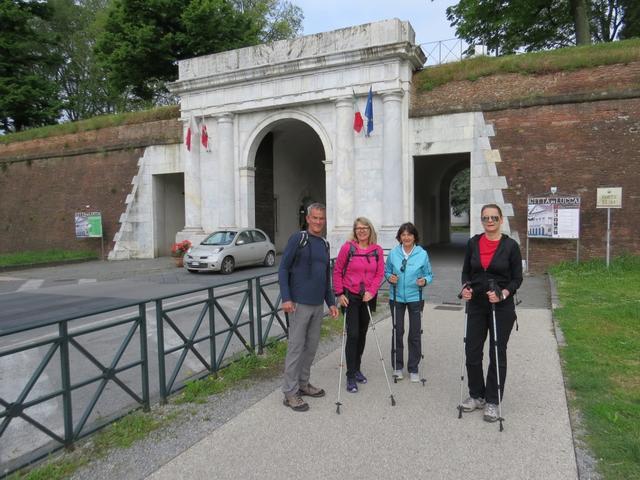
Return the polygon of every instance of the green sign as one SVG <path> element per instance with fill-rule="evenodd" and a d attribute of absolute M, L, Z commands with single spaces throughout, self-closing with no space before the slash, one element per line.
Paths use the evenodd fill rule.
<path fill-rule="evenodd" d="M 76 238 L 100 238 L 103 236 L 101 216 L 101 212 L 76 212 L 75 217 L 75 222 Z"/>

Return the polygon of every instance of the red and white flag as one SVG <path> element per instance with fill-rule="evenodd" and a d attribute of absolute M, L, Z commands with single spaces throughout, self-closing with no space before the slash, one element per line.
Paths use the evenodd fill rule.
<path fill-rule="evenodd" d="M 207 133 L 207 128 L 203 120 L 202 124 L 201 133 L 201 142 L 205 150 L 205 151 L 210 152 L 208 132 Z"/>
<path fill-rule="evenodd" d="M 360 112 L 358 107 L 357 98 L 354 90 L 352 89 L 353 93 L 353 97 L 354 119 L 353 128 L 358 134 L 362 131 L 364 124 L 363 118 Z"/>
<path fill-rule="evenodd" d="M 191 126 L 190 122 L 189 122 L 185 136 L 185 144 L 188 151 L 192 150 L 191 149 L 191 139 L 192 135 Z"/>

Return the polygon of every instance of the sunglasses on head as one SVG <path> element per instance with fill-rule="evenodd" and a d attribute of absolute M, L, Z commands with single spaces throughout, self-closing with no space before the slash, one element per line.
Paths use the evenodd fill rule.
<path fill-rule="evenodd" d="M 401 263 L 400 271 L 404 273 L 406 268 L 407 260 L 408 259 L 404 259 L 403 261 L 402 259 L 402 265 Z"/>
<path fill-rule="evenodd" d="M 481 220 L 483 223 L 487 223 L 490 221 L 497 222 L 501 219 L 500 218 L 499 216 L 483 216 L 482 215 Z"/>

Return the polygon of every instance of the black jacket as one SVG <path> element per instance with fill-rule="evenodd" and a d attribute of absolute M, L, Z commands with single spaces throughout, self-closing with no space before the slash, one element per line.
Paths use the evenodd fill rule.
<path fill-rule="evenodd" d="M 516 241 L 503 233 L 495 253 L 486 271 L 481 265 L 479 247 L 480 233 L 469 239 L 466 250 L 461 279 L 463 283 L 470 285 L 473 291 L 473 299 L 484 299 L 489 288 L 489 279 L 494 279 L 501 289 L 507 289 L 512 297 L 523 281 L 521 252 Z"/>

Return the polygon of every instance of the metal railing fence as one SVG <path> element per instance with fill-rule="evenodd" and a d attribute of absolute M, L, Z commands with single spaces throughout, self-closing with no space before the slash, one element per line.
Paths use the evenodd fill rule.
<path fill-rule="evenodd" d="M 0 444 L 7 445 L 5 435 L 14 419 L 21 419 L 45 437 L 45 442 L 0 465 L 0 478 L 63 447 L 69 448 L 78 440 L 138 408 L 149 409 L 151 397 L 149 375 L 150 367 L 157 367 L 159 399 L 164 403 L 171 394 L 183 388 L 187 381 L 217 372 L 239 356 L 238 345 L 232 346 L 232 340 L 239 344 L 239 349 L 247 354 L 262 353 L 268 344 L 286 337 L 287 329 L 280 309 L 281 299 L 275 272 L 208 287 L 199 288 L 114 308 L 89 311 L 81 315 L 0 332 L 0 361 L 0 365 L 9 365 L 8 358 L 17 355 L 27 355 L 36 362 L 35 368 L 19 380 L 25 384 L 9 393 L 5 387 L 0 393 Z M 111 341 L 117 328 L 126 329 L 122 339 L 111 351 L 110 359 L 104 360 L 82 338 L 91 334 L 108 336 Z M 110 397 L 117 390 L 127 406 L 91 422 L 91 417 L 108 386 L 112 386 Z M 62 405 L 54 418 L 49 418 L 50 425 L 30 412 L 31 408 L 56 400 Z M 113 314 L 124 309 L 137 308 L 137 314 L 124 314 L 113 320 L 99 321 L 98 325 L 84 326 L 70 323 L 84 321 L 98 314 Z M 73 392 L 93 386 L 87 405 L 79 410 L 73 400 Z M 57 385 L 47 392 L 35 392 L 34 387 L 41 379 L 46 369 L 49 377 L 54 377 Z M 184 375 L 185 361 L 189 353 L 203 369 L 193 375 Z M 44 339 L 24 340 L 24 336 L 44 328 L 56 330 L 46 334 Z M 148 332 L 147 309 L 154 310 L 156 335 Z M 139 368 L 136 383 L 122 379 L 121 374 Z M 153 365 L 154 353 L 149 351 L 149 338 L 157 342 L 157 365 Z M 177 337 L 178 341 L 167 346 L 167 334 Z M 137 336 L 137 347 L 131 359 L 131 346 Z M 166 359 L 177 357 L 171 368 Z M 278 325 L 282 330 L 271 336 Z M 7 376 L 12 372 L 4 371 L 2 376 Z M 180 301 L 168 302 L 180 297 Z M 204 293 L 205 299 L 197 298 Z M 85 372 L 90 365 L 91 373 Z"/>

